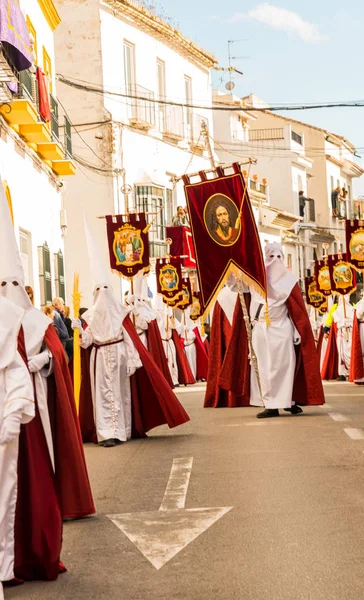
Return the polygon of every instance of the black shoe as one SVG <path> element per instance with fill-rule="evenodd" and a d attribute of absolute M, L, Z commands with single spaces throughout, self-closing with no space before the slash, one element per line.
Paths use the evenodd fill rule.
<path fill-rule="evenodd" d="M 106 449 L 107 448 L 115 447 L 117 443 L 117 440 L 115 439 L 109 439 L 105 441 L 104 441 L 103 445 Z"/>
<path fill-rule="evenodd" d="M 337 379 L 337 381 L 344 382 L 346 382 L 346 377 L 344 376 L 339 376 Z"/>
<path fill-rule="evenodd" d="M 303 413 L 303 409 L 296 405 L 294 405 L 290 408 L 288 408 L 284 409 L 285 412 L 289 412 L 293 415 L 297 415 Z"/>
<path fill-rule="evenodd" d="M 268 418 L 279 417 L 279 410 L 277 409 L 266 409 L 262 412 L 257 414 L 257 418 L 260 419 Z"/>

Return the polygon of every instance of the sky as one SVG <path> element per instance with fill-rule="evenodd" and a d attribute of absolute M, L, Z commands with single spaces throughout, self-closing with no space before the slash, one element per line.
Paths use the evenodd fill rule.
<path fill-rule="evenodd" d="M 245 40 L 232 45 L 233 55 L 240 58 L 234 61 L 233 65 L 245 74 L 234 79 L 236 95 L 243 96 L 254 93 L 270 104 L 364 100 L 364 49 L 363 45 L 364 17 L 364 4 L 363 0 L 285 0 L 266 2 L 258 0 L 154 0 L 182 32 L 217 57 L 221 66 L 228 66 L 228 40 Z M 292 118 L 308 122 L 346 137 L 358 148 L 358 154 L 364 158 L 364 108 L 342 108 L 291 112 Z M 213 77 L 214 87 L 224 88 L 228 75 L 221 82 L 221 74 L 215 73 Z M 362 182 L 356 192 L 364 195 L 364 177 Z M 364 166 L 364 161 L 357 161 Z"/>

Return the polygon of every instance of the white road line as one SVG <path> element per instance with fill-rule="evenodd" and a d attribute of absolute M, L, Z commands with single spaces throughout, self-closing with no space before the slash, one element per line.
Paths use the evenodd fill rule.
<path fill-rule="evenodd" d="M 345 428 L 344 431 L 351 439 L 356 440 L 364 440 L 364 432 L 362 429 L 350 428 Z"/>
<path fill-rule="evenodd" d="M 328 413 L 331 419 L 337 422 L 346 422 L 350 420 L 348 417 L 339 413 Z"/>
<path fill-rule="evenodd" d="M 159 510 L 162 511 L 184 509 L 186 501 L 187 494 L 193 463 L 193 457 L 189 458 L 178 458 L 173 460 L 173 462 L 170 475 L 162 502 Z"/>
<path fill-rule="evenodd" d="M 333 407 L 329 404 L 326 403 L 325 405 L 321 405 L 320 408 L 325 409 L 332 409 Z"/>

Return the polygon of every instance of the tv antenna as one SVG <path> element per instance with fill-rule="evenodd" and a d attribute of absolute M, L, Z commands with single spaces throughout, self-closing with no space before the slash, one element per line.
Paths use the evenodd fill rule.
<path fill-rule="evenodd" d="M 232 91 L 235 87 L 235 84 L 233 80 L 233 72 L 237 73 L 242 76 L 244 73 L 236 69 L 233 65 L 233 61 L 247 58 L 249 57 L 237 56 L 232 56 L 232 50 L 233 44 L 247 42 L 249 39 L 239 39 L 237 40 L 228 40 L 228 58 L 229 66 L 228 70 L 230 74 L 230 78 L 228 82 L 227 82 L 225 86 L 228 91 Z"/>

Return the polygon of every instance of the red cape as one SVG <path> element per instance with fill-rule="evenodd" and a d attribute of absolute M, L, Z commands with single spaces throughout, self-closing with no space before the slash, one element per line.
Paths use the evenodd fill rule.
<path fill-rule="evenodd" d="M 231 339 L 233 329 L 237 326 L 236 320 L 241 312 L 239 301 L 238 300 L 234 311 L 233 328 L 230 323 L 220 305 L 217 301 L 215 305 L 211 327 L 210 340 L 209 365 L 206 392 L 204 404 L 205 408 L 230 408 L 247 405 L 246 397 L 245 398 L 231 391 L 227 391 L 219 386 L 219 378 L 224 361 Z"/>
<path fill-rule="evenodd" d="M 354 382 L 363 378 L 364 378 L 364 366 L 363 355 L 360 336 L 360 325 L 358 321 L 356 312 L 355 310 L 353 325 L 352 341 L 351 356 L 350 366 L 349 381 Z"/>
<path fill-rule="evenodd" d="M 321 405 L 325 403 L 323 388 L 319 368 L 319 359 L 311 326 L 299 286 L 296 284 L 287 300 L 287 308 L 291 319 L 301 337 L 301 344 L 296 347 L 296 369 L 292 400 L 298 405 Z M 248 358 L 248 347 L 242 311 L 240 309 L 240 318 L 238 318 L 225 360 L 220 378 L 220 385 L 225 389 L 246 394 L 250 380 L 250 368 Z"/>
<path fill-rule="evenodd" d="M 37 400 L 35 399 L 36 414 L 34 419 L 27 424 L 22 426 L 19 441 L 18 476 L 18 490 L 15 521 L 15 564 L 14 573 L 17 578 L 24 580 L 55 580 L 63 569 L 60 568 L 60 557 L 62 542 L 62 519 L 55 479 L 44 432 L 38 409 Z M 26 365 L 28 366 L 23 330 L 21 329 L 18 340 L 18 349 Z"/>
<path fill-rule="evenodd" d="M 44 339 L 47 346 L 52 353 L 54 374 L 48 378 L 48 403 L 51 421 L 55 459 L 55 473 L 63 518 L 78 518 L 95 513 L 95 509 L 87 469 L 79 424 L 74 398 L 73 387 L 64 350 L 54 327 L 50 326 L 47 330 Z"/>
<path fill-rule="evenodd" d="M 209 338 L 205 338 L 204 342 L 203 342 L 205 349 L 207 355 L 209 356 L 210 348 L 210 343 L 208 339 Z"/>
<path fill-rule="evenodd" d="M 196 351 L 196 380 L 207 380 L 208 374 L 209 359 L 207 354 L 201 337 L 200 332 L 198 326 L 193 330 L 196 337 L 195 341 Z"/>
<path fill-rule="evenodd" d="M 196 383 L 196 381 L 194 377 L 187 359 L 184 349 L 184 341 L 180 337 L 176 329 L 172 329 L 172 339 L 175 346 L 178 371 L 178 380 L 180 385 L 190 385 Z"/>
<path fill-rule="evenodd" d="M 330 329 L 328 343 L 324 360 L 322 366 L 321 372 L 321 376 L 322 380 L 336 380 L 338 377 L 338 372 L 339 358 L 336 339 L 337 333 L 337 328 L 335 323 L 333 323 Z"/>
<path fill-rule="evenodd" d="M 174 386 L 170 372 L 166 355 L 164 349 L 163 343 L 158 325 L 156 320 L 154 320 L 149 323 L 148 329 L 146 333 L 148 342 L 148 349 L 153 359 L 169 384 L 173 390 Z"/>
<path fill-rule="evenodd" d="M 93 413 L 92 393 L 91 389 L 90 370 L 90 358 L 92 350 L 92 346 L 86 349 L 81 348 L 81 381 L 79 407 L 79 420 L 82 439 L 84 443 L 97 443 L 97 439 L 96 430 Z"/>
<path fill-rule="evenodd" d="M 131 338 L 143 364 L 143 368 L 137 370 L 133 377 L 137 380 L 132 386 L 132 397 L 134 421 L 133 427 L 137 429 L 139 435 L 143 436 L 150 430 L 160 425 L 167 424 L 171 429 L 189 421 L 189 416 L 180 403 L 161 372 L 157 366 L 149 352 L 141 341 L 132 322 L 128 316 L 123 320 L 123 326 Z"/>

